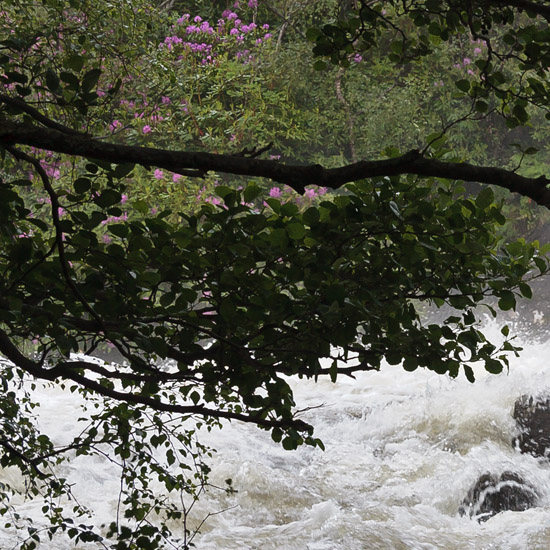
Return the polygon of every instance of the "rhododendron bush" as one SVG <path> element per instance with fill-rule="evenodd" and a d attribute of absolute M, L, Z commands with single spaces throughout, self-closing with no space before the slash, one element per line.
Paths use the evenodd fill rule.
<path fill-rule="evenodd" d="M 307 162 L 305 144 L 316 143 L 312 158 L 324 159 L 319 144 L 332 137 L 327 121 L 295 91 L 308 86 L 285 79 L 287 20 L 260 21 L 261 13 L 278 13 L 279 3 L 240 2 L 218 10 L 167 13 L 143 1 L 7 0 L 0 10 L 0 343 L 0 466 L 18 475 L 0 483 L 1 526 L 19 548 L 37 548 L 40 541 L 113 549 L 189 548 L 201 521 L 189 513 L 204 490 L 234 490 L 209 486 L 208 450 L 197 439 L 198 428 L 213 429 L 230 420 L 254 424 L 290 451 L 302 444 L 324 447 L 295 402 L 289 379 L 341 376 L 379 368 L 383 362 L 412 371 L 421 367 L 474 381 L 476 369 L 497 373 L 507 366 L 507 353 L 518 351 L 504 327 L 504 344 L 492 344 L 479 329 L 480 303 L 490 315 L 515 308 L 517 296 L 531 296 L 530 280 L 549 270 L 544 246 L 522 240 L 504 244 L 496 233 L 505 220 L 491 185 L 508 189 L 548 206 L 547 179 L 526 177 L 513 170 L 464 163 L 445 139 L 450 123 L 438 134 L 426 135 L 423 148 L 402 152 L 392 147 L 359 161 L 375 146 L 362 144 L 342 84 L 345 73 L 386 83 L 388 66 L 380 61 L 389 47 L 396 70 L 409 70 L 409 60 L 465 31 L 452 16 L 463 17 L 465 8 L 451 2 L 442 16 L 422 2 L 410 2 L 417 28 L 412 35 L 412 58 L 405 56 L 408 34 L 398 2 L 358 2 L 359 16 L 324 1 L 323 18 L 308 35 L 318 54 L 341 66 L 329 70 L 330 87 L 312 90 L 326 104 L 335 103 L 348 140 L 348 152 L 331 156 L 327 165 Z M 479 62 L 495 51 L 489 38 L 475 25 L 465 49 L 452 44 L 447 57 L 462 60 L 429 86 L 434 94 L 456 81 L 452 109 L 473 104 L 464 120 L 480 123 L 489 107 L 507 117 L 511 126 L 527 122 L 529 95 L 504 101 L 497 75 Z M 119 504 L 111 522 L 100 526 L 62 473 L 65 466 L 92 457 L 120 469 Z M 73 392 L 82 410 L 67 441 L 54 441 L 40 420 L 39 391 Z M 441 324 L 425 322 L 420 315 L 423 304 L 445 308 Z M 20 506 L 22 496 L 40 504 L 41 516 L 28 517 Z M 484 186 L 477 196 L 465 195 L 460 181 L 472 181 Z M 539 58 L 532 54 L 523 70 L 537 73 Z M 511 23 L 490 12 L 502 35 Z M 372 113 L 390 112 L 387 106 L 373 106 Z M 535 42 L 540 50 L 542 38 L 531 30 Z M 334 159 L 355 161 L 339 167 Z M 476 10 L 473 21 L 486 21 Z"/>

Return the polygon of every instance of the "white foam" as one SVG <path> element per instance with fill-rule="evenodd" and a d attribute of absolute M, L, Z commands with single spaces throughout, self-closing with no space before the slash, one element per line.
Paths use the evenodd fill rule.
<path fill-rule="evenodd" d="M 426 371 L 407 373 L 399 367 L 385 365 L 380 373 L 363 373 L 354 380 L 344 378 L 333 384 L 326 380 L 316 383 L 300 380 L 292 381 L 298 408 L 325 405 L 303 414 L 326 444 L 326 452 L 305 447 L 289 453 L 271 441 L 268 433 L 233 421 L 220 430 L 202 434 L 201 441 L 219 450 L 212 460 L 212 482 L 222 485 L 230 477 L 238 493 L 230 497 L 221 491 L 210 490 L 193 511 L 195 525 L 210 512 L 225 511 L 209 518 L 195 542 L 201 550 L 285 549 L 330 550 L 448 550 L 520 550 L 550 548 L 550 466 L 513 450 L 511 443 L 516 427 L 511 415 L 514 402 L 523 393 L 537 393 L 549 384 L 550 343 L 526 344 L 520 358 L 512 358 L 510 371 L 497 376 L 478 373 L 478 381 L 472 385 L 461 375 L 455 380 Z M 505 470 L 517 471 L 541 492 L 541 506 L 526 511 L 501 513 L 483 524 L 458 516 L 458 507 L 472 483 L 487 470 L 498 474 Z M 118 483 L 116 468 L 111 468 L 97 458 L 83 457 L 64 472 L 75 485 L 75 493 L 96 511 L 98 524 L 110 522 L 116 509 Z M 52 414 L 41 421 L 56 440 L 65 441 L 67 430 L 78 415 L 75 396 L 49 388 L 42 399 Z M 489 325 L 486 330 L 494 337 L 499 335 L 497 325 Z M 40 514 L 31 503 L 25 503 L 25 511 Z M 40 548 L 57 548 L 54 543 Z"/>

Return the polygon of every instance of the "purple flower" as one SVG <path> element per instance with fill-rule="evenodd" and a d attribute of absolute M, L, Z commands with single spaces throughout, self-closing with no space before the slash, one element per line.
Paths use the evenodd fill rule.
<path fill-rule="evenodd" d="M 109 125 L 111 132 L 114 132 L 116 128 L 117 128 L 123 125 L 121 123 L 119 120 L 113 120 Z"/>
<path fill-rule="evenodd" d="M 469 58 L 464 58 L 463 61 L 463 65 L 466 66 L 471 64 L 471 59 Z"/>
<path fill-rule="evenodd" d="M 243 25 L 241 26 L 241 30 L 243 33 L 247 33 L 257 28 L 257 25 L 253 22 L 248 25 Z"/>
<path fill-rule="evenodd" d="M 309 198 L 314 198 L 317 194 L 315 190 L 316 189 L 310 188 L 305 190 L 305 196 Z"/>
<path fill-rule="evenodd" d="M 282 192 L 280 188 L 278 187 L 272 187 L 269 192 L 269 196 L 273 198 L 278 198 L 282 196 Z"/>
<path fill-rule="evenodd" d="M 255 8 L 258 7 L 258 1 L 256 0 L 249 0 L 248 2 L 248 6 L 251 8 Z"/>
<path fill-rule="evenodd" d="M 171 102 L 171 101 L 170 97 L 166 96 L 162 96 L 161 98 L 161 102 L 164 104 L 170 104 Z"/>
<path fill-rule="evenodd" d="M 147 134 L 151 132 L 152 130 L 151 126 L 147 125 L 146 125 L 142 128 L 142 132 L 145 134 Z"/>

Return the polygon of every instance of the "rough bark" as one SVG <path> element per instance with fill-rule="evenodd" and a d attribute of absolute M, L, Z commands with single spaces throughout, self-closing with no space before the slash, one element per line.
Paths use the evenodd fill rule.
<path fill-rule="evenodd" d="M 242 156 L 160 149 L 148 147 L 130 146 L 101 141 L 85 135 L 70 134 L 51 128 L 41 127 L 31 124 L 0 120 L 0 146 L 26 145 L 59 153 L 114 163 L 132 163 L 148 167 L 156 167 L 201 178 L 208 171 L 238 175 L 267 178 L 275 182 L 288 185 L 299 193 L 303 193 L 307 185 L 317 185 L 336 189 L 350 182 L 372 177 L 393 176 L 404 174 L 412 174 L 420 176 L 469 181 L 498 186 L 530 198 L 541 206 L 550 207 L 550 179 L 544 176 L 533 178 L 524 177 L 512 171 L 494 167 L 476 166 L 468 163 L 443 161 L 423 156 L 416 150 L 395 158 L 380 160 L 364 160 L 337 168 L 325 168 L 318 164 L 299 166 L 247 156 Z"/>

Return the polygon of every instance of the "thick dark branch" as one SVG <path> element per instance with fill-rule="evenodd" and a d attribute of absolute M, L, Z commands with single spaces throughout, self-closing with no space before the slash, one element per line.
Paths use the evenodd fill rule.
<path fill-rule="evenodd" d="M 3 103 L 19 109 L 29 115 L 37 121 L 48 127 L 59 131 L 63 133 L 71 135 L 86 136 L 86 134 L 73 129 L 54 121 L 43 114 L 41 112 L 24 101 L 18 98 L 11 97 L 4 94 L 0 94 L 0 103 Z"/>
<path fill-rule="evenodd" d="M 499 186 L 528 197 L 540 205 L 550 207 L 550 181 L 547 177 L 527 178 L 505 169 L 499 168 L 476 166 L 467 163 L 447 162 L 424 157 L 417 151 L 412 151 L 402 156 L 386 160 L 362 161 L 338 168 L 328 169 L 320 165 L 299 166 L 282 164 L 276 161 L 200 152 L 187 152 L 107 143 L 80 136 L 70 136 L 49 128 L 42 128 L 28 124 L 0 120 L 0 145 L 23 144 L 60 153 L 116 163 L 132 163 L 148 167 L 155 166 L 179 173 L 186 170 L 212 171 L 231 174 L 266 178 L 288 185 L 298 192 L 303 193 L 307 185 L 325 186 L 335 189 L 347 183 L 367 178 L 411 174 L 420 176 L 469 181 Z"/>
<path fill-rule="evenodd" d="M 53 381 L 59 378 L 66 380 L 72 380 L 82 387 L 95 393 L 115 400 L 138 405 L 149 406 L 152 410 L 169 412 L 186 415 L 199 415 L 205 417 L 234 420 L 250 423 L 267 428 L 277 427 L 282 428 L 292 428 L 302 431 L 312 431 L 307 423 L 293 418 L 285 419 L 271 419 L 255 414 L 238 413 L 229 411 L 212 409 L 202 405 L 182 405 L 163 402 L 159 399 L 150 396 L 116 390 L 97 381 L 88 378 L 74 371 L 74 362 L 61 363 L 52 368 L 45 368 L 39 363 L 33 361 L 22 354 L 4 331 L 0 329 L 0 353 L 17 366 L 36 378 Z M 79 362 L 76 366 L 85 367 L 84 362 Z"/>
<path fill-rule="evenodd" d="M 0 447 L 3 447 L 8 454 L 26 464 L 30 466 L 39 477 L 44 478 L 48 476 L 38 468 L 37 464 L 41 459 L 41 457 L 37 459 L 33 459 L 27 456 L 14 447 L 8 440 L 4 439 L 0 439 Z"/>
<path fill-rule="evenodd" d="M 547 3 L 542 4 L 540 3 L 527 0 L 490 0 L 490 3 L 503 7 L 512 7 L 517 8 L 521 10 L 525 10 L 542 16 L 550 20 L 550 5 Z"/>

